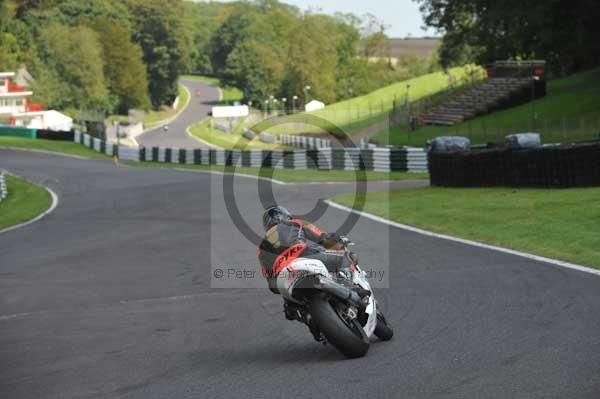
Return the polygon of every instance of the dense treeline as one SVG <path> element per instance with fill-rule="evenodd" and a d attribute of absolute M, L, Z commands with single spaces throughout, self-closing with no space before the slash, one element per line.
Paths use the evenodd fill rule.
<path fill-rule="evenodd" d="M 49 107 L 66 110 L 82 108 L 106 110 L 111 113 L 125 113 L 131 108 L 149 109 L 170 103 L 177 94 L 177 77 L 184 72 L 196 72 L 218 76 L 223 84 L 243 88 L 245 98 L 259 104 L 270 96 L 291 98 L 298 95 L 299 103 L 312 97 L 328 102 L 362 94 L 396 81 L 439 69 L 437 58 L 425 59 L 407 57 L 394 67 L 388 61 L 389 43 L 382 26 L 373 16 L 358 17 L 345 14 L 332 16 L 301 11 L 297 8 L 271 0 L 227 3 L 172 0 L 1 0 L 0 5 L 0 70 L 14 70 L 24 62 L 35 79 L 34 88 L 36 99 Z"/>
<path fill-rule="evenodd" d="M 482 64 L 499 59 L 546 59 L 551 71 L 562 74 L 597 66 L 600 62 L 600 23 L 600 2 L 596 0 L 546 1 L 533 0 L 414 0 L 420 3 L 426 24 L 439 30 L 444 36 L 440 52 L 440 61 L 444 66 L 461 65 L 467 62 L 477 62 Z"/>
<path fill-rule="evenodd" d="M 41 101 L 48 107 L 66 110 L 84 108 L 124 113 L 133 108 L 144 109 L 155 108 L 173 101 L 177 93 L 176 81 L 179 74 L 191 68 L 192 41 L 183 3 L 176 0 L 5 0 L 0 3 L 0 70 L 14 70 L 24 62 L 35 79 L 34 88 L 36 100 Z"/>
<path fill-rule="evenodd" d="M 205 70 L 219 76 L 224 84 L 244 88 L 246 99 L 263 101 L 270 96 L 281 97 L 289 99 L 298 96 L 300 102 L 316 98 L 328 103 L 366 93 L 391 83 L 439 69 L 437 57 L 427 58 L 407 57 L 394 67 L 389 62 L 389 41 L 381 24 L 371 15 L 359 18 L 351 14 L 337 14 L 332 16 L 315 13 L 301 12 L 298 8 L 270 0 L 263 0 L 252 3 L 238 3 L 224 8 L 219 15 L 222 19 L 204 47 L 204 52 L 208 54 L 210 63 Z M 379 61 L 375 62 L 368 57 L 379 57 Z"/>

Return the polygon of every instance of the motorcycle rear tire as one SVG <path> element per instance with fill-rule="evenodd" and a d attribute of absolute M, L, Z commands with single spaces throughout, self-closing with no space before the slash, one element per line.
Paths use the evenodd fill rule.
<path fill-rule="evenodd" d="M 313 297 L 310 303 L 310 313 L 319 330 L 332 345 L 348 358 L 355 358 L 364 356 L 368 351 L 370 343 L 366 334 L 358 321 L 354 318 L 350 326 L 343 320 L 334 309 L 326 296 L 317 295 Z"/>

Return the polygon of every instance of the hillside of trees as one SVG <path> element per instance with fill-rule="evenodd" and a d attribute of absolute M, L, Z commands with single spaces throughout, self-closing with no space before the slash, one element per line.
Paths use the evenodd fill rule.
<path fill-rule="evenodd" d="M 600 62 L 600 23 L 600 1 L 594 0 L 551 1 L 527 0 L 414 0 L 419 3 L 427 26 L 434 28 L 444 35 L 440 51 L 440 61 L 445 67 L 473 62 L 483 64 L 496 60 L 509 59 L 543 59 L 547 61 L 548 70 L 555 75 L 564 75 L 598 66 Z"/>
<path fill-rule="evenodd" d="M 1 0 L 0 5 L 0 70 L 16 70 L 21 63 L 26 64 L 35 81 L 34 88 L 36 99 L 50 108 L 73 110 L 82 108 L 104 110 L 110 113 L 126 113 L 130 108 L 151 109 L 172 102 L 177 93 L 177 77 L 184 73 L 200 73 L 219 77 L 223 85 L 238 87 L 244 90 L 245 98 L 259 104 L 269 96 L 284 97 L 317 98 L 328 103 L 366 93 L 397 81 L 431 72 L 440 69 L 436 56 L 424 58 L 408 57 L 395 66 L 386 61 L 389 50 L 389 42 L 382 24 L 372 15 L 360 17 L 348 14 L 327 15 L 301 11 L 297 8 L 272 0 L 245 1 L 228 3 L 173 0 Z M 368 62 L 371 56 L 378 56 L 379 62 Z"/>

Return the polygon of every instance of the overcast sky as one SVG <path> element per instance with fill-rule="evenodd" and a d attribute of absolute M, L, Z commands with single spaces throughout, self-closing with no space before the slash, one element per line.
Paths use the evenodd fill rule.
<path fill-rule="evenodd" d="M 389 37 L 405 37 L 409 35 L 419 37 L 428 35 L 432 36 L 435 32 L 431 30 L 425 32 L 421 28 L 423 22 L 421 14 L 419 10 L 418 4 L 410 0 L 281 0 L 279 1 L 297 6 L 302 10 L 311 9 L 315 10 L 320 9 L 325 13 L 332 14 L 336 12 L 353 13 L 360 16 L 366 13 L 370 13 L 382 20 L 388 27 L 387 33 Z"/>

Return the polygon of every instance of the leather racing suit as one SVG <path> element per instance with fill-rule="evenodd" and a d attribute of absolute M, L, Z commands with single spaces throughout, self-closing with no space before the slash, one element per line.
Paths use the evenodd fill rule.
<path fill-rule="evenodd" d="M 343 248 L 336 235 L 325 233 L 312 223 L 298 219 L 292 219 L 288 221 L 281 221 L 268 230 L 257 251 L 258 258 L 262 268 L 262 274 L 267 280 L 271 291 L 278 294 L 276 286 L 276 276 L 288 265 L 299 257 L 321 260 L 330 272 L 334 272 L 341 268 L 348 266 L 351 262 L 345 255 Z"/>

